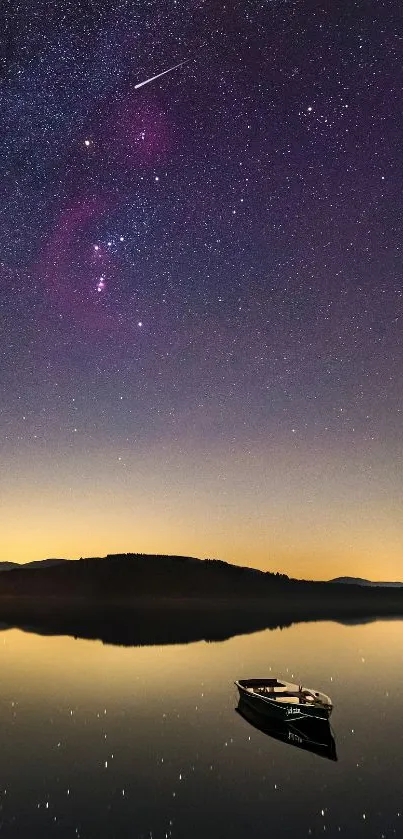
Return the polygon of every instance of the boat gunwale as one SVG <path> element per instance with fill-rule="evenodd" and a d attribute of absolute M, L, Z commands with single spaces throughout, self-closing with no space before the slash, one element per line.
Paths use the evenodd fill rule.
<path fill-rule="evenodd" d="M 250 699 L 251 701 L 256 700 L 277 708 L 282 707 L 293 706 L 297 703 L 291 702 L 287 702 L 287 698 L 292 699 L 299 698 L 298 706 L 304 708 L 312 710 L 316 709 L 320 709 L 330 714 L 333 708 L 333 704 L 329 696 L 321 692 L 286 682 L 280 682 L 276 679 L 241 679 L 234 682 L 241 695 Z M 284 688 L 282 692 L 262 694 L 253 689 L 259 687 L 275 687 Z M 308 694 L 313 697 L 313 701 L 304 700 L 304 693 Z"/>

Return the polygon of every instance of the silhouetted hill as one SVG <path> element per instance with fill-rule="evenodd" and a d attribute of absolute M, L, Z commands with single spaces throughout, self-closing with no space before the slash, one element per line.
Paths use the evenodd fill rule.
<path fill-rule="evenodd" d="M 363 586 L 376 587 L 403 587 L 403 582 L 370 581 L 364 578 L 348 577 L 339 577 L 331 580 L 328 582 L 335 583 L 350 584 Z"/>
<path fill-rule="evenodd" d="M 62 558 L 46 558 L 48 559 L 32 561 L 21 566 L 26 569 L 29 568 L 36 568 L 41 569 L 46 567 L 50 567 L 56 565 L 67 562 L 71 562 L 72 561 Z"/>
<path fill-rule="evenodd" d="M 279 598 L 289 602 L 316 602 L 322 605 L 340 603 L 365 602 L 373 604 L 403 603 L 403 592 L 397 587 L 391 589 L 333 582 L 316 582 L 292 579 L 286 575 L 237 566 L 215 559 L 200 560 L 192 557 L 136 554 L 113 554 L 102 558 L 96 557 L 77 560 L 48 560 L 41 564 L 18 566 L 0 575 L 0 603 L 5 597 L 76 599 L 108 603 L 119 601 L 129 602 L 147 599 L 172 600 L 195 598 L 207 601 L 218 599 L 245 601 L 251 599 L 274 601 Z"/>
<path fill-rule="evenodd" d="M 201 597 L 206 598 L 223 597 L 264 596 L 276 586 L 290 582 L 286 575 L 268 573 L 246 567 L 235 566 L 219 560 L 201 560 L 193 557 L 129 554 L 116 554 L 101 558 L 97 557 L 77 560 L 44 561 L 40 564 L 13 567 L 0 578 L 0 598 L 4 596 L 81 597 L 111 600 L 150 597 L 176 598 L 181 597 Z"/>
<path fill-rule="evenodd" d="M 14 562 L 5 561 L 0 563 L 0 571 L 6 571 L 14 569 L 18 569 L 41 568 L 58 564 L 69 561 L 70 560 L 55 558 L 47 558 L 49 559 L 31 561 L 27 563 L 22 564 Z"/>

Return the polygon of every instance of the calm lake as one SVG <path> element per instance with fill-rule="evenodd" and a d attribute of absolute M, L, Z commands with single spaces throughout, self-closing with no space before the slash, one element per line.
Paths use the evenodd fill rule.
<path fill-rule="evenodd" d="M 1 685 L 0 690 L 0 836 L 27 839 L 57 837 L 158 839 L 207 837 L 256 838 L 339 836 L 375 838 L 403 836 L 403 722 L 401 694 L 403 679 L 403 622 L 390 620 L 358 625 L 330 623 L 301 624 L 282 630 L 266 631 L 221 642 L 159 647 L 125 648 L 65 637 L 43 637 L 13 629 L 0 632 Z M 337 762 L 274 739 L 258 730 L 235 712 L 238 700 L 234 679 L 272 675 L 294 680 L 331 695 L 334 705 L 331 723 L 337 750 Z"/>

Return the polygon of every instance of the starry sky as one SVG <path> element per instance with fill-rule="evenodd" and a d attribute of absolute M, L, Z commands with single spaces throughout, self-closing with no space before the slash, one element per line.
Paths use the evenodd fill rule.
<path fill-rule="evenodd" d="M 403 118 L 403 41 L 398 0 L 323 3 L 310 0 L 247 0 L 225 4 L 208 0 L 130 2 L 126 0 L 6 0 L 0 43 L 0 460 L 0 560 L 26 561 L 51 556 L 80 556 L 132 551 L 192 554 L 322 579 L 342 573 L 403 580 L 402 457 L 403 384 L 402 291 L 403 171 L 401 161 Z M 135 85 L 178 64 L 182 66 L 138 89 Z"/>

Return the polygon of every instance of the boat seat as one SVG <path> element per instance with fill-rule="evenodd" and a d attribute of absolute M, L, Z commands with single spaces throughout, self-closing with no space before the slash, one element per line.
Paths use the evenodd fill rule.
<path fill-rule="evenodd" d="M 289 696 L 285 696 L 281 697 L 281 696 L 276 697 L 277 701 L 277 702 L 281 703 L 283 702 L 287 704 L 299 704 L 300 700 L 298 696 L 293 696 L 287 695 Z"/>

